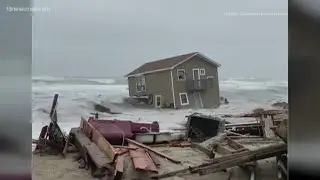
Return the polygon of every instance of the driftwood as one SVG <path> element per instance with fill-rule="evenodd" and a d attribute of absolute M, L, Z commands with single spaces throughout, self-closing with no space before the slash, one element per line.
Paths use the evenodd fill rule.
<path fill-rule="evenodd" d="M 148 150 L 158 155 L 171 161 L 177 164 L 181 163 L 181 161 L 176 160 L 164 154 L 153 149 L 152 148 L 140 143 L 130 139 L 126 138 L 126 139 L 128 142 L 140 147 Z"/>

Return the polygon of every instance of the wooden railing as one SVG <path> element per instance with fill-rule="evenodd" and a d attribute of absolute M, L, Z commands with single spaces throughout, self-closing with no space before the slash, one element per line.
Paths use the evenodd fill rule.
<path fill-rule="evenodd" d="M 198 79 L 196 80 L 190 79 L 186 81 L 187 90 L 190 91 L 199 91 L 206 90 L 208 87 L 208 82 L 207 84 L 208 80 L 206 79 Z"/>

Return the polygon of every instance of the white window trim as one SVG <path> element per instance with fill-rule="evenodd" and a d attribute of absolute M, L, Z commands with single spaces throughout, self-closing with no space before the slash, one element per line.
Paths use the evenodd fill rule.
<path fill-rule="evenodd" d="M 186 79 L 186 74 L 185 69 L 177 69 L 177 75 L 178 81 L 185 81 Z M 183 71 L 184 73 L 184 79 L 179 79 L 179 71 Z"/>
<path fill-rule="evenodd" d="M 204 68 L 203 68 L 199 70 L 199 75 L 205 75 L 206 73 Z M 203 73 L 200 72 L 204 71 L 203 72 Z"/>
<path fill-rule="evenodd" d="M 136 77 L 135 75 L 136 88 L 136 92 L 144 92 L 140 90 L 138 90 L 138 85 L 137 78 L 139 78 L 144 77 L 145 85 L 145 90 L 143 91 L 147 91 L 147 87 L 146 83 L 147 85 L 146 80 L 144 75 L 137 75 Z"/>
<path fill-rule="evenodd" d="M 162 96 L 160 95 L 155 95 L 155 108 L 161 108 L 161 102 Z M 157 106 L 157 97 L 160 97 L 160 106 Z"/>
<path fill-rule="evenodd" d="M 207 76 L 207 79 L 214 79 L 214 76 Z"/>
<path fill-rule="evenodd" d="M 179 93 L 180 103 L 182 106 L 189 105 L 189 103 L 188 94 L 186 93 Z M 181 97 L 182 95 L 186 95 L 187 103 L 182 103 L 182 98 Z"/>
<path fill-rule="evenodd" d="M 196 80 L 195 76 L 194 75 L 194 71 L 198 71 L 198 75 L 197 79 L 199 78 L 200 80 L 200 69 L 198 68 L 193 68 L 192 70 L 192 74 L 193 80 Z"/>

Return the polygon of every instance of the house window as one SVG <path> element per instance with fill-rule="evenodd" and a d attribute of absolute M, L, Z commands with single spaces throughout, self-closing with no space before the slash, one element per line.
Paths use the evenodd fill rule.
<path fill-rule="evenodd" d="M 187 93 L 179 93 L 180 98 L 180 102 L 182 106 L 186 105 L 190 105 L 189 104 Z"/>
<path fill-rule="evenodd" d="M 177 72 L 178 80 L 185 80 L 186 76 L 185 78 L 185 70 L 183 69 L 178 69 Z"/>
<path fill-rule="evenodd" d="M 207 84 L 208 88 L 213 88 L 214 84 L 214 77 L 212 76 L 207 76 Z"/>
<path fill-rule="evenodd" d="M 136 87 L 137 85 L 136 89 L 137 87 L 137 92 L 146 91 L 146 85 L 145 76 L 140 76 L 136 77 Z"/>
<path fill-rule="evenodd" d="M 205 69 L 200 69 L 200 75 L 205 75 Z"/>

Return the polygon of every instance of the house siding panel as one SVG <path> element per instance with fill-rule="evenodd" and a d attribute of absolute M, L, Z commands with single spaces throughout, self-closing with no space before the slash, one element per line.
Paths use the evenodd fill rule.
<path fill-rule="evenodd" d="M 193 77 L 193 73 L 192 69 L 195 68 L 204 68 L 205 70 L 205 77 L 209 76 L 213 76 L 214 77 L 213 82 L 213 87 L 200 92 L 202 100 L 203 106 L 205 108 L 211 108 L 218 107 L 220 103 L 219 83 L 218 72 L 218 68 L 215 66 L 203 60 L 197 56 L 195 56 L 189 60 L 177 66 L 173 71 L 173 76 L 175 91 L 175 95 L 176 107 L 179 108 L 183 107 L 188 108 L 196 107 L 195 106 L 195 99 L 193 94 L 187 91 L 186 85 L 186 81 L 178 81 L 177 73 L 177 69 L 185 69 L 186 75 L 186 79 L 192 79 Z M 180 101 L 179 93 L 183 93 L 184 92 L 188 92 L 189 104 L 190 105 L 185 106 L 181 106 Z"/>
<path fill-rule="evenodd" d="M 146 85 L 146 92 L 152 95 L 155 99 L 155 95 L 161 95 L 162 97 L 162 106 L 166 103 L 173 103 L 173 98 L 171 84 L 171 72 L 169 71 L 163 71 L 161 72 L 153 73 L 145 75 Z M 136 82 L 135 77 L 130 77 L 128 78 L 129 92 L 129 96 L 133 96 L 137 94 L 136 87 Z M 155 100 L 154 98 L 153 100 L 153 104 L 150 106 L 155 107 Z"/>

